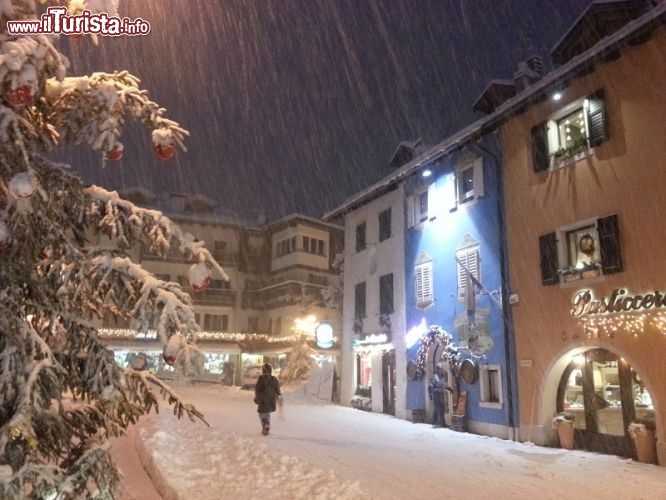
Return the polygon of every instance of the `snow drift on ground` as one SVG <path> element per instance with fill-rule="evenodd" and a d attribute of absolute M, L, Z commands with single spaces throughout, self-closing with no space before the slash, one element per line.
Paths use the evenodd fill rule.
<path fill-rule="evenodd" d="M 210 426 L 176 419 L 169 411 L 144 419 L 136 432 L 136 448 L 159 493 L 166 499 L 189 498 L 200 500 L 235 498 L 246 495 L 283 499 L 450 499 L 486 497 L 520 499 L 600 498 L 651 499 L 666 498 L 666 468 L 636 462 L 629 459 L 583 451 L 549 448 L 463 433 L 409 422 L 385 415 L 373 414 L 307 398 L 304 391 L 286 392 L 284 417 L 274 413 L 269 437 L 262 436 L 251 392 L 217 385 L 200 385 L 175 388 L 180 395 L 203 411 Z M 126 477 L 123 486 L 124 498 L 149 498 L 137 479 Z"/>

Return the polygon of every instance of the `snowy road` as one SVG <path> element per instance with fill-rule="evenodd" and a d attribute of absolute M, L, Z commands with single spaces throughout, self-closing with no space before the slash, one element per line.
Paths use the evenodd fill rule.
<path fill-rule="evenodd" d="M 309 401 L 301 393 L 286 394 L 284 421 L 274 415 L 270 436 L 262 437 L 251 392 L 217 386 L 178 387 L 179 394 L 203 411 L 210 426 L 175 419 L 169 411 L 145 419 L 139 432 L 146 456 L 154 463 L 148 469 L 159 469 L 158 490 L 166 492 L 165 498 L 194 498 L 198 500 L 235 498 L 242 493 L 270 493 L 271 498 L 421 499 L 498 498 L 526 499 L 595 498 L 650 499 L 666 498 L 666 468 L 643 464 L 612 456 L 542 447 L 456 432 L 329 404 Z M 126 483 L 126 490 L 131 491 L 132 485 Z"/>

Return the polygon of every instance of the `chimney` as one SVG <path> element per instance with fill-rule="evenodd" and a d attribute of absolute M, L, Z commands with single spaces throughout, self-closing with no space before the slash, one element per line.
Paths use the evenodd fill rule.
<path fill-rule="evenodd" d="M 544 74 L 544 66 L 543 59 L 539 56 L 534 55 L 527 59 L 518 63 L 517 69 L 513 76 L 516 86 L 517 93 L 523 90 L 540 79 Z"/>

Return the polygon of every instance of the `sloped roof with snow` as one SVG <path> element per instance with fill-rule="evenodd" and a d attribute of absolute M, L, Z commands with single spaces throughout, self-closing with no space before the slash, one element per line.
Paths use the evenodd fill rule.
<path fill-rule="evenodd" d="M 657 5 L 641 16 L 627 23 L 611 35 L 607 36 L 594 46 L 574 57 L 563 65 L 547 74 L 541 79 L 502 104 L 491 114 L 476 121 L 447 138 L 398 170 L 351 197 L 337 207 L 324 214 L 322 220 L 333 220 L 373 200 L 385 193 L 395 184 L 403 181 L 422 167 L 458 149 L 470 141 L 479 138 L 495 129 L 512 116 L 539 101 L 543 96 L 556 89 L 566 81 L 586 73 L 596 64 L 605 62 L 613 54 L 640 39 L 666 23 L 666 1 L 661 0 Z"/>

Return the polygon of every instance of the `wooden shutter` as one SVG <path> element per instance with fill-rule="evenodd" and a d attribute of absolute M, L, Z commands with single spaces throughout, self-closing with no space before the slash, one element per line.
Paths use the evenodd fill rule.
<path fill-rule="evenodd" d="M 475 198 L 483 197 L 485 195 L 484 186 L 483 166 L 483 162 L 482 158 L 478 158 L 474 163 L 473 178 L 474 190 L 474 194 Z"/>
<path fill-rule="evenodd" d="M 546 122 L 543 122 L 531 129 L 533 164 L 534 171 L 537 172 L 548 170 L 550 165 L 548 142 L 547 126 Z"/>
<path fill-rule="evenodd" d="M 464 266 L 468 269 L 472 277 L 479 281 L 481 280 L 480 276 L 479 253 L 478 248 L 474 248 L 457 252 L 457 257 L 460 262 L 457 266 L 457 273 L 458 295 L 459 299 L 463 301 L 467 282 L 466 279 L 466 272 Z"/>
<path fill-rule="evenodd" d="M 415 284 L 416 304 L 417 308 L 422 309 L 428 307 L 433 301 L 432 276 L 432 263 L 425 263 L 415 267 Z"/>
<path fill-rule="evenodd" d="M 414 227 L 415 223 L 415 203 L 416 203 L 414 194 L 411 196 L 407 197 L 406 202 L 406 207 L 407 227 L 410 228 Z"/>
<path fill-rule="evenodd" d="M 606 110 L 603 89 L 588 97 L 587 125 L 589 136 L 589 142 L 591 147 L 598 146 L 607 140 L 609 136 L 608 131 L 607 115 Z"/>
<path fill-rule="evenodd" d="M 623 270 L 622 254 L 619 233 L 618 218 L 616 214 L 597 219 L 597 227 L 599 238 L 600 250 L 603 274 L 614 274 Z"/>
<path fill-rule="evenodd" d="M 553 232 L 539 237 L 539 245 L 541 266 L 542 284 L 545 286 L 555 285 L 559 283 L 558 272 L 557 236 L 555 232 Z"/>

